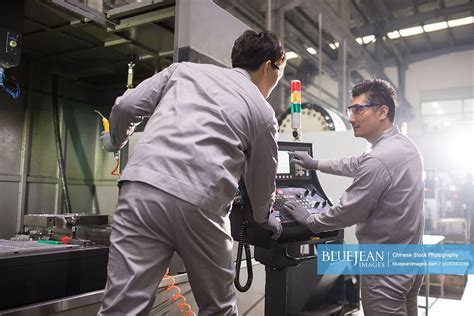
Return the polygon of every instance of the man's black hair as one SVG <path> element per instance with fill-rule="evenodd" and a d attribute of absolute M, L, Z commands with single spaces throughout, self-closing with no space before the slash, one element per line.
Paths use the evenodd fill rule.
<path fill-rule="evenodd" d="M 277 66 L 283 62 L 285 58 L 285 50 L 278 37 L 273 31 L 263 31 L 259 33 L 252 30 L 246 30 L 240 37 L 236 39 L 231 53 L 232 65 L 233 68 L 238 67 L 253 71 L 257 70 L 261 65 L 263 63 L 269 60 L 271 61 L 273 66 Z"/>
<path fill-rule="evenodd" d="M 387 106 L 389 110 L 388 115 L 390 122 L 393 122 L 395 117 L 395 110 L 398 105 L 396 98 L 396 92 L 393 86 L 388 82 L 384 80 L 380 79 L 372 79 L 368 80 L 365 80 L 355 85 L 351 91 L 352 98 L 356 97 L 365 93 L 369 102 L 373 104 L 383 105 Z"/>

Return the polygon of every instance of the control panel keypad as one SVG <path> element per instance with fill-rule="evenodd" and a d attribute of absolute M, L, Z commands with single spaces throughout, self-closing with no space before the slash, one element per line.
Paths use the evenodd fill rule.
<path fill-rule="evenodd" d="M 311 187 L 301 187 L 281 188 L 277 188 L 276 192 L 275 201 L 273 207 L 273 211 L 277 213 L 275 215 L 279 218 L 281 222 L 294 222 L 294 218 L 286 211 L 284 207 L 285 203 L 290 202 L 296 202 L 305 208 L 309 213 L 314 214 L 319 213 L 329 208 L 330 204 L 323 198 L 319 194 L 315 188 L 310 186 Z"/>

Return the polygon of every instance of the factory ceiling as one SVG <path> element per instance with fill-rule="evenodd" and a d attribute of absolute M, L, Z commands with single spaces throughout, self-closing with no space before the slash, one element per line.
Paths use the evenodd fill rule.
<path fill-rule="evenodd" d="M 474 19 L 474 0 L 399 0 L 395 1 L 373 0 L 295 0 L 291 1 L 271 0 L 254 1 L 250 0 L 216 0 L 215 2 L 254 28 L 263 29 L 267 27 L 266 16 L 269 2 L 272 9 L 271 15 L 284 13 L 285 27 L 284 36 L 290 51 L 294 48 L 302 60 L 312 57 L 305 49 L 311 47 L 318 51 L 319 44 L 318 31 L 318 14 L 323 13 L 322 27 L 323 31 L 322 48 L 329 72 L 334 74 L 338 56 L 338 51 L 341 40 L 346 37 L 349 57 L 359 57 L 360 51 L 355 48 L 356 44 L 362 47 L 376 60 L 375 52 L 377 39 L 383 43 L 383 55 L 379 57 L 385 65 L 395 65 L 400 62 L 409 63 L 453 52 L 473 49 Z M 342 21 L 340 3 L 348 6 L 349 16 L 346 23 L 332 20 L 327 17 L 336 17 Z"/>
<path fill-rule="evenodd" d="M 296 57 L 289 61 L 286 74 L 287 78 L 297 77 L 316 86 L 313 80 L 321 71 L 339 83 L 344 82 L 348 86 L 364 77 L 373 76 L 388 79 L 384 72 L 384 66 L 398 66 L 399 84 L 399 100 L 408 117 L 411 107 L 404 95 L 404 72 L 410 63 L 452 52 L 474 49 L 473 0 L 399 0 L 395 1 L 371 0 L 215 0 L 214 2 L 257 31 L 272 28 L 284 39 L 287 50 L 295 53 Z M 57 74 L 97 87 L 112 87 L 123 86 L 126 79 L 127 65 L 131 59 L 136 58 L 135 77 L 138 82 L 155 73 L 172 62 L 174 45 L 175 0 L 29 0 L 25 2 L 23 53 L 24 59 L 50 65 Z M 335 95 L 323 85 L 317 86 L 326 96 L 326 103 L 336 108 L 342 106 L 341 94 Z M 318 99 L 317 95 L 308 93 L 309 98 Z M 343 79 L 342 69 L 346 69 L 347 78 Z M 319 15 L 323 18 L 320 31 Z"/>
<path fill-rule="evenodd" d="M 82 2 L 74 0 L 27 0 L 25 4 L 23 42 L 22 46 L 23 60 L 50 65 L 53 72 L 95 87 L 107 87 L 124 86 L 127 78 L 128 63 L 133 59 L 136 64 L 134 68 L 136 82 L 148 77 L 171 63 L 173 59 L 175 0 L 148 1 L 141 3 L 132 3 L 116 1 L 89 1 L 87 6 Z"/>
<path fill-rule="evenodd" d="M 215 0 L 218 4 L 254 29 L 260 30 L 268 28 L 267 16 L 271 16 L 270 26 L 283 37 L 287 51 L 294 51 L 293 59 L 289 60 L 288 76 L 296 76 L 311 79 L 319 73 L 319 52 L 322 52 L 322 71 L 337 81 L 342 81 L 340 71 L 345 63 L 349 75 L 348 81 L 355 83 L 363 77 L 372 76 L 388 79 L 384 73 L 384 67 L 396 65 L 401 83 L 394 83 L 399 89 L 399 101 L 409 118 L 411 107 L 404 96 L 404 72 L 410 63 L 449 53 L 474 49 L 474 26 L 473 22 L 474 0 L 399 0 L 395 1 L 373 0 L 297 0 L 290 1 L 273 0 Z M 322 17 L 322 28 L 320 34 L 319 13 Z M 333 100 L 341 99 L 341 95 L 332 95 Z M 347 43 L 344 50 L 343 42 Z"/>

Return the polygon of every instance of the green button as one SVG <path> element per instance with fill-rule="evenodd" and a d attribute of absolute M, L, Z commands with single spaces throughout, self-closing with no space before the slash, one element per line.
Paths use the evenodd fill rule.
<path fill-rule="evenodd" d="M 15 48 L 17 47 L 17 41 L 13 40 L 10 40 L 9 45 L 10 47 Z"/>

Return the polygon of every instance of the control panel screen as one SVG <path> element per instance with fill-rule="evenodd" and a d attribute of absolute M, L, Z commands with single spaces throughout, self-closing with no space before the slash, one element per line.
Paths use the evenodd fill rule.
<path fill-rule="evenodd" d="M 296 164 L 292 164 L 290 163 L 292 155 L 288 153 L 297 152 L 305 152 L 311 155 L 311 150 L 312 144 L 308 143 L 301 143 L 279 142 L 278 157 L 278 163 L 276 180 L 283 181 L 287 181 L 302 180 L 304 181 L 311 180 L 311 175 L 309 170 L 307 170 Z"/>
<path fill-rule="evenodd" d="M 278 152 L 278 161 L 277 174 L 290 174 L 290 157 L 288 151 L 284 151 L 280 150 Z"/>

